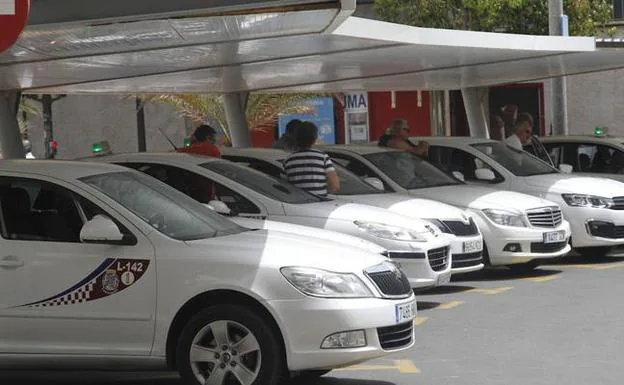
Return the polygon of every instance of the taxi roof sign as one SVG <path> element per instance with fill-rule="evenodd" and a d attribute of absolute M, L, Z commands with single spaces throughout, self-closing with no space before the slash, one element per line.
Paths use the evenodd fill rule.
<path fill-rule="evenodd" d="M 103 141 L 95 143 L 92 146 L 92 153 L 95 155 L 104 155 L 112 153 L 108 141 Z"/>
<path fill-rule="evenodd" d="M 597 137 L 603 136 L 607 136 L 608 134 L 608 129 L 609 128 L 605 127 L 596 126 L 594 129 L 594 136 L 599 136 Z"/>

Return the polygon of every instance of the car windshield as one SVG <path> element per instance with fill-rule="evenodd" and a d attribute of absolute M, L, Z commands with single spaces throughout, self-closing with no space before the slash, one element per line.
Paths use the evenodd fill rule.
<path fill-rule="evenodd" d="M 316 203 L 325 200 L 296 187 L 285 181 L 271 176 L 236 163 L 225 161 L 212 161 L 200 165 L 202 167 L 214 172 L 240 184 L 267 197 L 274 199 L 280 202 L 292 204 L 299 204 Z"/>
<path fill-rule="evenodd" d="M 471 145 L 480 152 L 498 163 L 503 167 L 516 176 L 529 176 L 538 175 L 559 173 L 559 171 L 550 165 L 526 152 L 513 148 L 502 142 L 489 142 L 487 143 L 475 144 Z"/>
<path fill-rule="evenodd" d="M 139 217 L 158 231 L 174 239 L 185 241 L 196 240 L 239 233 L 247 230 L 174 189 L 155 179 L 139 173 L 129 172 L 118 172 L 97 175 L 81 178 L 81 181 L 103 193 Z"/>
<path fill-rule="evenodd" d="M 365 158 L 372 163 L 391 179 L 405 189 L 418 189 L 463 184 L 461 182 L 446 173 L 427 161 L 411 153 L 403 151 L 386 151 L 364 155 Z"/>
<path fill-rule="evenodd" d="M 385 191 L 379 190 L 369 184 L 352 172 L 334 162 L 335 169 L 340 181 L 340 190 L 334 195 L 354 195 L 377 194 L 385 193 Z"/>

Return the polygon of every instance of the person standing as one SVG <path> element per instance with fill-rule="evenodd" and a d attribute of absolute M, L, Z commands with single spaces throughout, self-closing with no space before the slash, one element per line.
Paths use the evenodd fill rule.
<path fill-rule="evenodd" d="M 514 129 L 514 133 L 505 139 L 505 143 L 506 143 L 511 147 L 521 151 L 523 150 L 523 146 L 527 145 L 531 143 L 532 135 L 532 129 L 530 123 L 525 120 L 517 123 Z"/>
<path fill-rule="evenodd" d="M 213 127 L 204 124 L 197 127 L 191 137 L 191 146 L 175 150 L 178 152 L 187 153 L 210 156 L 213 157 L 221 157 L 221 152 L 215 144 L 216 142 L 216 131 Z"/>
<path fill-rule="evenodd" d="M 422 157 L 427 155 L 429 147 L 429 143 L 422 141 L 417 145 L 411 142 L 409 139 L 411 129 L 405 119 L 397 119 L 392 122 L 385 135 L 381 137 L 378 143 L 379 147 L 389 147 L 410 152 Z"/>
<path fill-rule="evenodd" d="M 293 119 L 287 124 L 285 132 L 272 146 L 273 149 L 281 149 L 289 151 L 293 150 L 292 145 L 294 134 L 298 125 L 299 125 L 303 122 L 298 119 Z"/>
<path fill-rule="evenodd" d="M 293 144 L 296 149 L 286 158 L 283 164 L 285 179 L 296 186 L 317 196 L 325 197 L 330 193 L 336 193 L 340 187 L 340 182 L 331 159 L 328 154 L 316 149 L 311 149 L 318 137 L 318 129 L 314 123 L 305 121 L 298 124 L 293 139 Z"/>

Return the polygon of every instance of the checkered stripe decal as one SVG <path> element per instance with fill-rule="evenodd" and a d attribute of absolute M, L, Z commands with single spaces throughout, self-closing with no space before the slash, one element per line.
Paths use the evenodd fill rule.
<path fill-rule="evenodd" d="M 130 287 L 140 280 L 148 269 L 150 264 L 150 260 L 107 258 L 97 268 L 76 284 L 69 288 L 53 296 L 34 302 L 18 306 L 18 307 L 41 308 L 46 308 L 81 304 L 100 299 L 116 294 Z"/>

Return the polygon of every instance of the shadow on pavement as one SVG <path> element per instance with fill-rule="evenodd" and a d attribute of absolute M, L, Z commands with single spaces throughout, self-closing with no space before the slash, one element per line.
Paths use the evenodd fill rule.
<path fill-rule="evenodd" d="M 428 290 L 422 291 L 415 291 L 416 296 L 430 295 L 453 294 L 459 293 L 475 289 L 476 288 L 472 286 L 452 285 L 445 286 L 441 286 L 433 288 Z"/>
<path fill-rule="evenodd" d="M 332 378 L 331 372 L 327 376 L 310 383 L 306 383 L 306 385 L 394 385 L 396 384 L 386 381 L 371 380 L 353 379 L 348 379 Z M 305 385 L 302 382 L 301 385 Z"/>
<path fill-rule="evenodd" d="M 606 264 L 620 262 L 624 262 L 624 257 L 611 257 L 607 256 L 603 257 L 590 257 L 578 255 L 570 255 L 563 258 L 550 262 L 543 264 L 546 265 L 555 266 L 578 265 L 576 264 L 595 265 Z"/>
<path fill-rule="evenodd" d="M 559 274 L 563 271 L 541 267 L 539 267 L 532 271 L 528 272 L 520 272 L 508 269 L 508 268 L 503 267 L 501 268 L 495 268 L 485 269 L 478 272 L 464 274 L 460 276 L 453 277 L 455 281 L 463 282 L 478 281 L 502 281 L 545 277 Z"/>
<path fill-rule="evenodd" d="M 417 301 L 417 309 L 418 311 L 422 311 L 434 309 L 440 306 L 442 304 L 439 302 L 433 302 L 421 301 Z"/>

